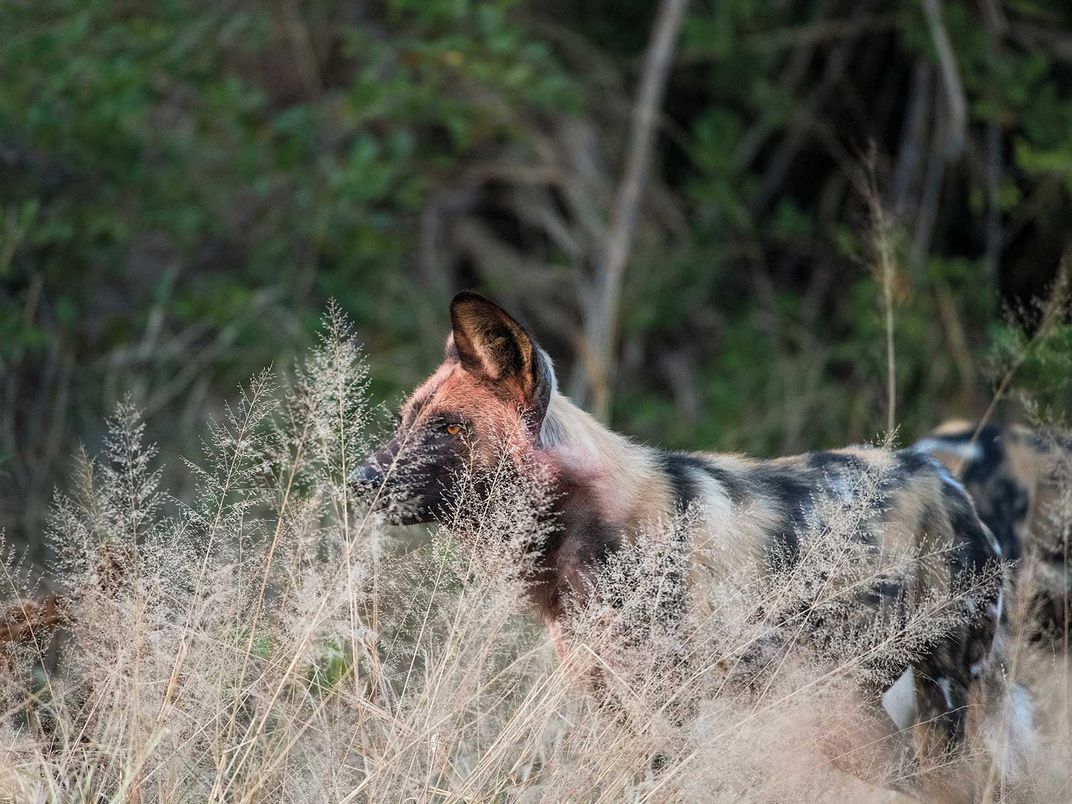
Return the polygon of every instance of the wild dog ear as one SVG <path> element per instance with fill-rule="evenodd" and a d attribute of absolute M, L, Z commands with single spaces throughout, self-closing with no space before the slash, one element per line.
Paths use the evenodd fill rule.
<path fill-rule="evenodd" d="M 555 384 L 552 362 L 522 326 L 499 306 L 479 294 L 464 290 L 455 296 L 451 304 L 452 335 L 448 342 L 448 351 L 455 351 L 464 369 L 495 383 L 508 387 L 525 407 L 530 409 L 542 420 Z"/>

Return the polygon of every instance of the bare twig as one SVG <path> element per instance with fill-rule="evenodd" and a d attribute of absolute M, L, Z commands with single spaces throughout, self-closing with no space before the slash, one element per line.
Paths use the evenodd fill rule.
<path fill-rule="evenodd" d="M 880 283 L 884 317 L 887 367 L 887 438 L 894 432 L 896 424 L 896 378 L 894 328 L 894 283 L 896 272 L 896 263 L 893 251 L 887 218 L 877 185 L 873 150 L 867 168 L 868 187 L 866 197 L 872 220 L 877 275 Z"/>
<path fill-rule="evenodd" d="M 1023 21 L 1019 21 L 1009 25 L 1009 37 L 1018 44 L 1030 50 L 1042 50 L 1055 59 L 1066 62 L 1072 62 L 1072 37 L 1067 32 L 1057 29 L 1053 29 Z"/>
<path fill-rule="evenodd" d="M 309 98 L 319 98 L 323 89 L 323 80 L 312 35 L 302 15 L 301 10 L 294 0 L 285 0 L 281 5 L 280 11 L 293 54 L 295 58 L 294 62 L 305 90 Z"/>
<path fill-rule="evenodd" d="M 942 18 L 939 0 L 923 0 L 923 7 L 927 20 L 929 32 L 939 60 L 943 85 L 949 105 L 949 127 L 946 139 L 946 157 L 954 157 L 962 152 L 966 142 L 967 104 L 962 84 L 960 79 L 954 52 Z"/>
<path fill-rule="evenodd" d="M 987 121 L 986 132 L 986 181 L 988 200 L 986 223 L 986 264 L 991 283 L 996 287 L 999 279 L 1000 261 L 1004 242 L 1000 193 L 1004 170 L 1002 151 L 1002 130 L 998 120 Z M 988 63 L 995 64 L 1004 54 L 1004 35 L 1007 29 L 1007 22 L 996 0 L 984 0 L 982 5 L 985 24 L 989 37 Z"/>
<path fill-rule="evenodd" d="M 933 127 L 931 145 L 926 164 L 925 173 L 912 234 L 911 257 L 912 266 L 917 274 L 921 273 L 931 246 L 941 193 L 945 177 L 946 159 L 950 138 L 957 136 L 950 130 L 950 121 L 938 113 L 939 98 L 936 94 L 934 98 L 935 110 L 932 121 Z"/>
<path fill-rule="evenodd" d="M 856 30 L 857 36 L 841 40 L 836 48 L 832 49 L 825 63 L 822 76 L 807 101 L 797 108 L 786 128 L 786 134 L 771 157 L 765 170 L 760 191 L 752 210 L 759 213 L 777 196 L 797 154 L 808 142 L 808 138 L 814 131 L 813 122 L 820 117 L 820 108 L 844 77 L 854 48 L 869 19 L 874 2 L 860 2 L 854 9 L 851 20 Z"/>
<path fill-rule="evenodd" d="M 827 19 L 812 23 L 765 31 L 745 37 L 743 43 L 744 47 L 759 53 L 776 51 L 784 48 L 804 45 L 821 44 L 845 38 L 854 38 L 861 33 L 861 26 L 855 18 L 847 19 Z M 904 23 L 905 14 L 897 12 L 872 15 L 863 30 L 867 32 L 878 32 L 895 28 Z"/>
<path fill-rule="evenodd" d="M 595 292 L 591 298 L 585 324 L 585 363 L 592 413 L 605 421 L 609 412 L 614 344 L 616 340 L 624 271 L 630 254 L 639 211 L 640 198 L 649 173 L 656 131 L 656 122 L 676 48 L 688 0 L 663 0 L 657 14 L 647 52 L 640 86 L 631 118 L 629 142 L 622 177 L 595 282 Z"/>
<path fill-rule="evenodd" d="M 777 125 L 774 115 L 760 115 L 759 119 L 753 124 L 742 138 L 736 152 L 736 161 L 743 167 L 749 166 L 761 151 L 768 140 L 777 129 Z M 797 46 L 780 72 L 777 83 L 781 90 L 791 95 L 797 92 L 815 53 L 815 44 L 805 41 Z M 820 18 L 826 13 L 826 3 L 820 2 L 814 14 Z"/>
<path fill-rule="evenodd" d="M 926 60 L 920 59 L 915 66 L 893 175 L 888 191 L 887 202 L 892 215 L 897 220 L 902 219 L 907 210 L 910 192 L 915 183 L 922 157 L 927 130 L 927 120 L 931 105 L 929 101 L 931 93 L 933 68 Z"/>
<path fill-rule="evenodd" d="M 989 121 L 986 128 L 986 150 L 987 156 L 986 177 L 988 196 L 988 203 L 986 223 L 986 263 L 990 281 L 996 287 L 999 279 L 1000 261 L 1004 243 L 1000 194 L 1003 176 L 1002 133 L 997 121 Z"/>

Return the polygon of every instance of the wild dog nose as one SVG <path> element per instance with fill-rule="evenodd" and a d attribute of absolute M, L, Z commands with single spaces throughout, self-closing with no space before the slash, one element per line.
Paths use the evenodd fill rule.
<path fill-rule="evenodd" d="M 369 491 L 377 488 L 383 483 L 385 475 L 379 465 L 375 463 L 368 463 L 357 468 L 350 474 L 349 481 L 351 488 L 358 491 Z"/>

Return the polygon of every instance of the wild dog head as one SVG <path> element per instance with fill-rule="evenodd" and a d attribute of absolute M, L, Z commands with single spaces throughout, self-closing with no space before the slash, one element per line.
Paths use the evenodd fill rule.
<path fill-rule="evenodd" d="M 403 404 L 394 434 L 351 477 L 352 485 L 390 501 L 389 516 L 400 525 L 427 522 L 443 517 L 452 505 L 460 476 L 479 478 L 491 472 L 506 453 L 522 459 L 539 445 L 540 429 L 556 385 L 552 362 L 525 329 L 499 306 L 474 292 L 457 293 L 450 306 L 452 330 L 447 340 L 443 362 L 426 381 L 415 390 Z"/>

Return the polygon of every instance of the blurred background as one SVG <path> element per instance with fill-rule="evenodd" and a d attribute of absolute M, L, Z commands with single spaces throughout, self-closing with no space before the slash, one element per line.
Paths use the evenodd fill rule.
<path fill-rule="evenodd" d="M 368 351 L 375 397 L 392 406 L 440 361 L 452 292 L 471 287 L 491 295 L 528 324 L 556 360 L 563 388 L 631 436 L 667 445 L 772 455 L 874 438 L 887 424 L 885 305 L 890 302 L 896 351 L 896 415 L 904 442 L 951 416 L 979 416 L 1010 363 L 1018 365 L 1013 385 L 1059 416 L 1072 406 L 1072 330 L 1060 319 L 1026 352 L 1072 234 L 1072 6 L 1065 0 L 811 0 L 635 0 L 128 0 L 0 0 L 0 528 L 40 559 L 48 504 L 80 444 L 99 449 L 105 417 L 127 392 L 144 409 L 165 457 L 198 456 L 205 422 L 251 373 L 270 363 L 284 368 L 311 342 L 329 297 L 347 311 Z M 643 138 L 643 85 L 649 89 L 650 143 Z M 172 460 L 171 487 L 182 493 L 182 465 Z M 1019 415 L 1011 400 L 998 416 Z"/>

